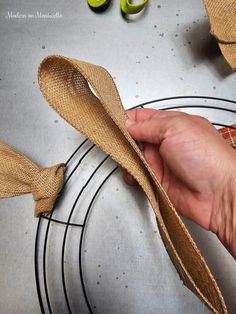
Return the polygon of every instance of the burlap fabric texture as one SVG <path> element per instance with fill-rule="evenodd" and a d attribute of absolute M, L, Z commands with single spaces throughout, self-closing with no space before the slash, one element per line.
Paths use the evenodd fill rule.
<path fill-rule="evenodd" d="M 0 143 L 0 198 L 12 197 L 28 193 L 32 193 L 35 203 L 35 211 L 34 211 L 36 218 L 41 213 L 50 213 L 53 208 L 55 202 L 62 187 L 65 168 L 65 164 L 60 164 L 47 168 L 41 168 L 34 163 L 28 158 L 8 145 Z"/>
<path fill-rule="evenodd" d="M 209 17 L 211 28 L 211 33 L 216 39 L 222 52 L 222 53 L 229 64 L 233 69 L 236 69 L 236 0 L 204 0 L 205 7 Z"/>
<path fill-rule="evenodd" d="M 159 230 L 168 253 L 186 286 L 205 302 L 214 313 L 228 313 L 221 293 L 214 278 L 190 235 L 167 196 L 162 187 L 155 177 L 153 173 L 136 144 L 125 128 L 126 114 L 122 105 L 117 89 L 111 76 L 104 68 L 84 62 L 60 56 L 49 56 L 40 64 L 38 76 L 40 88 L 44 96 L 53 109 L 59 113 L 65 120 L 82 133 L 109 155 L 135 178 L 147 196 L 155 213 Z"/>
<path fill-rule="evenodd" d="M 147 196 L 155 213 L 158 227 L 167 251 L 185 285 L 190 289 L 215 313 L 228 313 L 219 288 L 205 261 L 197 247 L 157 179 L 155 177 L 135 142 L 130 136 L 125 127 L 126 115 L 114 82 L 109 73 L 102 67 L 62 56 L 49 56 L 41 63 L 38 74 L 41 91 L 51 107 L 73 126 L 87 137 L 123 167 L 129 171 L 138 182 Z M 61 164 L 48 168 L 40 168 L 26 157 L 7 145 L 0 143 L 0 198 L 15 196 L 26 193 L 32 192 L 36 203 L 35 215 L 42 213 L 49 213 L 52 209 L 55 201 L 62 187 L 65 165 Z M 228 130 L 220 133 L 227 139 Z"/>

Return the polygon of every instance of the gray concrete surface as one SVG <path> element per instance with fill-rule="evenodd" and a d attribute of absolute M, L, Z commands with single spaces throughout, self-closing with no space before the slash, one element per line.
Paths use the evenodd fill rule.
<path fill-rule="evenodd" d="M 37 68 L 42 59 L 49 54 L 60 54 L 102 65 L 109 70 L 115 80 L 126 109 L 147 100 L 176 95 L 206 95 L 236 99 L 236 74 L 232 72 L 221 55 L 214 40 L 210 37 L 208 21 L 201 1 L 151 1 L 145 12 L 137 17 L 126 21 L 119 12 L 119 1 L 113 1 L 109 9 L 102 14 L 95 14 L 88 7 L 85 1 L 59 1 L 0 0 L 0 140 L 12 145 L 43 166 L 65 161 L 83 139 L 77 132 L 48 107 L 41 95 L 37 83 Z M 150 208 L 140 191 L 125 187 L 118 172 L 106 184 L 97 198 L 88 221 L 83 248 L 83 267 L 87 290 L 94 313 L 208 313 L 207 309 L 181 282 L 164 249 Z M 33 202 L 30 195 L 0 201 L 0 313 L 40 313 L 34 277 L 34 252 L 35 234 L 38 220 L 33 217 Z M 193 235 L 222 289 L 230 313 L 236 313 L 236 263 L 213 235 L 186 221 Z M 50 231 L 47 263 L 49 291 L 53 313 L 67 313 L 62 287 L 60 268 L 61 245 L 64 227 L 54 223 Z M 69 232 L 66 250 L 66 279 L 70 301 L 74 313 L 88 313 L 82 294 L 78 269 L 78 245 L 81 231 L 73 227 Z M 56 213 L 57 219 L 67 219 L 70 205 L 84 181 L 103 155 L 96 148 L 73 178 Z M 198 114 L 206 114 L 209 119 L 229 123 L 235 123 L 235 115 L 201 111 Z M 83 219 L 86 202 L 92 193 L 89 188 L 72 220 L 77 222 Z M 92 185 L 91 190 L 112 166 L 109 161 Z M 42 249 L 45 223 L 44 224 L 40 244 Z M 47 14 L 54 14 L 56 18 L 47 18 Z"/>

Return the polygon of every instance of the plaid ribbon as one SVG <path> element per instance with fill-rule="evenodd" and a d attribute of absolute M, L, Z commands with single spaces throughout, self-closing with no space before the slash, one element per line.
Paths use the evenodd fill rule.
<path fill-rule="evenodd" d="M 234 125 L 233 125 L 229 127 L 225 127 L 218 130 L 219 132 L 226 141 L 234 148 L 236 148 L 236 124 Z"/>

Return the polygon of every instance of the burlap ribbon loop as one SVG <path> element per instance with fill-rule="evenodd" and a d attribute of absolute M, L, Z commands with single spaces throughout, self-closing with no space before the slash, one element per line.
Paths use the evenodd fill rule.
<path fill-rule="evenodd" d="M 177 213 L 160 184 L 155 177 L 136 144 L 130 136 L 125 127 L 126 116 L 117 90 L 111 76 L 106 70 L 99 66 L 60 56 L 48 56 L 41 64 L 39 70 L 39 85 L 44 96 L 55 111 L 109 155 L 123 167 L 129 171 L 138 182 L 146 194 L 155 213 L 160 233 L 169 255 L 187 287 L 203 300 L 214 313 L 227 313 L 223 297 L 211 273 L 192 238 Z"/>
<path fill-rule="evenodd" d="M 0 198 L 4 198 L 22 195 L 31 192 L 36 202 L 35 207 L 35 216 L 39 216 L 42 212 L 46 214 L 50 213 L 62 187 L 65 168 L 65 164 L 59 164 L 49 168 L 41 168 L 34 163 L 28 158 L 11 147 L 0 142 Z"/>

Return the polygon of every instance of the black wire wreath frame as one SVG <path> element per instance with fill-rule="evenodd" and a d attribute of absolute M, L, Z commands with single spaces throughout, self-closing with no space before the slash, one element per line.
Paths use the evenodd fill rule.
<path fill-rule="evenodd" d="M 35 277 L 37 292 L 40 308 L 42 313 L 46 312 L 45 302 L 46 303 L 47 309 L 50 314 L 53 313 L 48 291 L 47 273 L 46 266 L 47 247 L 49 231 L 51 223 L 52 222 L 65 225 L 64 237 L 63 238 L 61 254 L 61 273 L 63 289 L 66 305 L 69 313 L 72 314 L 70 303 L 66 286 L 64 262 L 65 258 L 65 250 L 68 231 L 69 227 L 74 227 L 81 228 L 81 232 L 79 246 L 79 270 L 83 294 L 89 312 L 93 313 L 91 302 L 89 298 L 83 276 L 82 253 L 82 249 L 86 228 L 86 224 L 92 207 L 96 197 L 109 178 L 114 174 L 118 167 L 117 166 L 112 170 L 109 173 L 101 183 L 95 192 L 89 204 L 82 224 L 71 223 L 71 219 L 77 203 L 86 188 L 94 176 L 110 156 L 106 156 L 97 166 L 79 192 L 70 211 L 67 221 L 58 220 L 53 218 L 54 208 L 49 216 L 41 215 L 38 222 L 36 233 L 34 257 Z M 138 105 L 128 110 L 140 107 L 142 108 L 149 105 L 171 100 L 191 99 L 214 100 L 229 103 L 236 104 L 236 101 L 228 99 L 208 96 L 178 96 L 174 97 L 170 97 L 153 100 Z M 42 294 L 42 288 L 40 284 L 39 263 L 39 237 L 43 218 L 44 219 L 48 220 L 44 239 L 42 260 L 43 264 L 43 285 L 46 301 L 43 301 Z M 223 107 L 204 105 L 177 105 L 175 106 L 161 107 L 157 109 L 168 110 L 194 108 L 199 108 L 224 111 L 236 114 L 236 110 Z M 79 160 L 67 178 L 63 186 L 62 191 L 66 185 L 87 155 L 91 152 L 95 145 L 91 145 L 85 152 Z M 88 139 L 85 139 L 72 154 L 66 162 L 67 166 L 79 150 L 84 146 Z M 234 129 L 236 128 L 229 125 L 222 124 L 217 122 L 211 122 L 214 126 L 227 127 Z"/>

